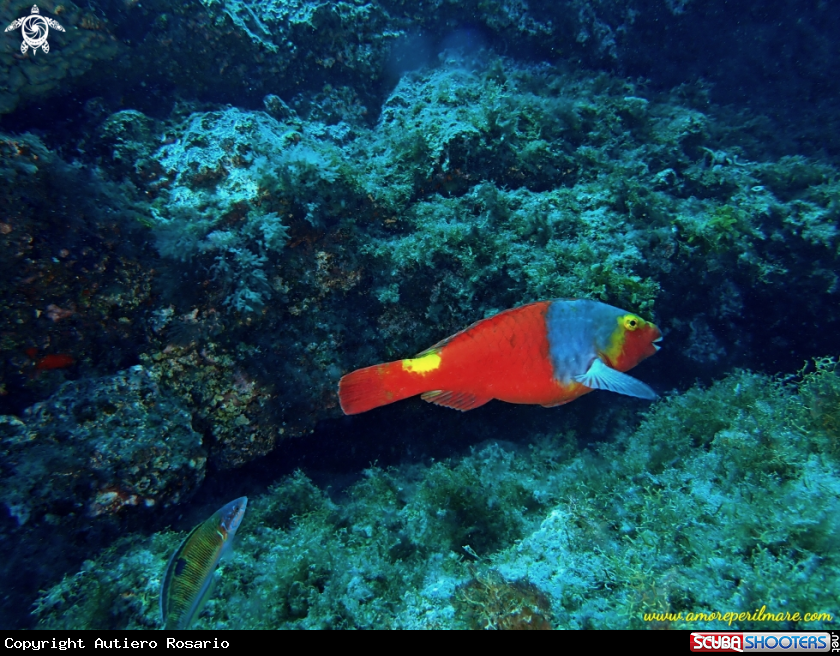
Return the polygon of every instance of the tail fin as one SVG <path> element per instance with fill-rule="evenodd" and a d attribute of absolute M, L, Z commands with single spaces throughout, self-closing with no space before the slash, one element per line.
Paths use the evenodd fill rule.
<path fill-rule="evenodd" d="M 342 410 L 347 415 L 357 414 L 410 397 L 425 391 L 424 389 L 413 389 L 413 385 L 405 385 L 402 362 L 397 361 L 356 370 L 342 377 L 339 383 L 339 399 Z"/>

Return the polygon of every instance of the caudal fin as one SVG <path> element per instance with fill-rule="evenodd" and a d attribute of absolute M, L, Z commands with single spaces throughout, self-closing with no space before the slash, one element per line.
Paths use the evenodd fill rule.
<path fill-rule="evenodd" d="M 410 397 L 426 390 L 420 389 L 413 389 L 414 385 L 406 385 L 405 375 L 403 371 L 402 363 L 398 361 L 369 367 L 357 370 L 342 377 L 339 383 L 339 399 L 342 410 L 347 415 L 357 414 Z"/>

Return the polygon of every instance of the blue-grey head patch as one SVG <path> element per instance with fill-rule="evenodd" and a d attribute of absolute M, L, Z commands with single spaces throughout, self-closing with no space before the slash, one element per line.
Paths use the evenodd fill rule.
<path fill-rule="evenodd" d="M 557 300 L 552 302 L 546 315 L 546 320 L 549 349 L 555 379 L 564 383 L 570 383 L 574 377 L 586 374 L 592 362 L 597 356 L 598 351 L 606 349 L 617 326 L 617 319 L 627 313 L 619 309 L 596 301 L 586 300 Z"/>

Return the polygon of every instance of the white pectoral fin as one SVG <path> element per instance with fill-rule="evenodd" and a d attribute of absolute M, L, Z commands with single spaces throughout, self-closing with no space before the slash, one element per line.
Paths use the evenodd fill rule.
<path fill-rule="evenodd" d="M 607 390 L 626 395 L 651 400 L 658 398 L 654 390 L 644 383 L 626 374 L 611 368 L 598 358 L 595 358 L 586 374 L 573 377 L 576 381 L 593 389 Z"/>

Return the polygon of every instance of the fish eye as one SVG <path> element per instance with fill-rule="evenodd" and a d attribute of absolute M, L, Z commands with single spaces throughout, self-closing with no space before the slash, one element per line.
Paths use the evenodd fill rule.
<path fill-rule="evenodd" d="M 629 331 L 633 331 L 637 329 L 641 324 L 641 320 L 637 317 L 633 315 L 628 315 L 624 317 L 623 324 L 625 329 Z"/>

